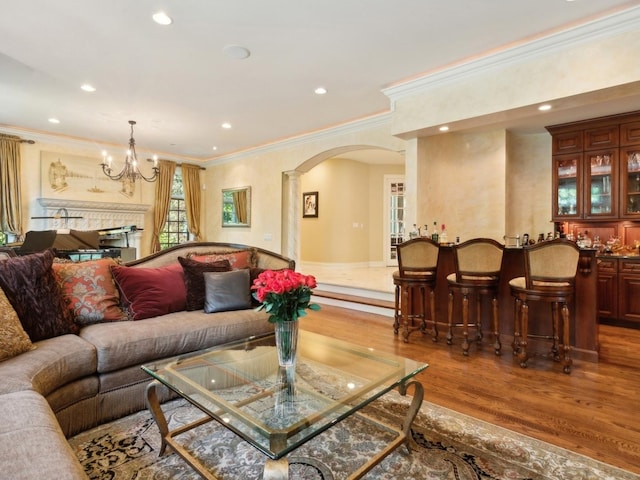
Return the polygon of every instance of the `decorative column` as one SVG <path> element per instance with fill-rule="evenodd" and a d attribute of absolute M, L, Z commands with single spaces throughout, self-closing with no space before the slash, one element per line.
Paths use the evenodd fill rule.
<path fill-rule="evenodd" d="M 285 202 L 283 210 L 282 234 L 283 242 L 283 255 L 295 260 L 297 265 L 300 261 L 301 199 L 301 173 L 294 170 L 284 172 L 286 177 Z"/>

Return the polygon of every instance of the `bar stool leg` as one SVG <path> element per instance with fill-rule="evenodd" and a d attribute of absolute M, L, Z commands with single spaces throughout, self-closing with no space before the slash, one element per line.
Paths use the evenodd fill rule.
<path fill-rule="evenodd" d="M 526 368 L 528 359 L 527 348 L 528 322 L 528 310 L 529 308 L 526 300 L 522 300 L 520 309 L 521 311 L 521 324 L 520 341 L 518 357 L 520 361 L 520 365 L 522 368 Z"/>
<path fill-rule="evenodd" d="M 520 344 L 521 318 L 521 300 L 516 296 L 514 303 L 514 332 L 512 348 L 514 357 L 518 355 L 520 348 Z"/>
<path fill-rule="evenodd" d="M 468 334 L 468 327 L 469 307 L 468 292 L 465 290 L 463 290 L 462 295 L 462 305 L 463 327 L 463 341 L 462 346 L 464 356 L 468 356 L 469 347 Z"/>
<path fill-rule="evenodd" d="M 492 303 L 492 310 L 494 341 L 494 350 L 496 355 L 499 356 L 501 355 L 501 345 L 499 333 L 498 305 L 498 302 L 496 294 L 493 294 Z"/>
<path fill-rule="evenodd" d="M 397 335 L 399 330 L 401 313 L 400 308 L 400 285 L 395 285 L 395 299 L 394 322 L 393 326 L 394 334 Z"/>
<path fill-rule="evenodd" d="M 402 294 L 401 305 L 402 317 L 404 329 L 403 339 L 405 343 L 408 343 L 409 329 L 409 320 L 410 310 L 411 306 L 409 304 L 411 297 L 409 292 L 410 288 L 406 283 L 402 288 Z"/>
<path fill-rule="evenodd" d="M 558 302 L 553 302 L 551 306 L 552 312 L 552 327 L 553 331 L 552 344 L 552 353 L 554 361 L 560 361 L 559 348 L 559 340 L 561 333 L 559 326 L 559 317 L 560 315 L 559 310 L 559 306 Z"/>
<path fill-rule="evenodd" d="M 446 337 L 446 341 L 448 345 L 452 345 L 453 333 L 453 293 L 450 289 L 449 293 L 448 310 L 448 331 Z"/>
<path fill-rule="evenodd" d="M 483 338 L 482 327 L 481 305 L 482 299 L 482 295 L 478 290 L 475 294 L 476 298 L 476 341 L 480 344 Z"/>
<path fill-rule="evenodd" d="M 435 293 L 433 287 L 429 287 L 429 297 L 430 313 L 433 330 L 433 336 L 432 338 L 433 342 L 437 342 L 438 338 L 438 330 L 437 323 L 435 315 Z"/>
<path fill-rule="evenodd" d="M 570 353 L 570 332 L 569 313 L 569 309 L 566 303 L 563 303 L 561 313 L 562 313 L 563 333 L 562 343 L 563 361 L 563 372 L 567 374 L 571 373 L 572 359 Z"/>

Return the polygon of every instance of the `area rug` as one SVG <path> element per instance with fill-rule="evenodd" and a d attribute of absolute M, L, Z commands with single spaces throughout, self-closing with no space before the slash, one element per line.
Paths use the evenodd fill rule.
<path fill-rule="evenodd" d="M 534 480 L 639 480 L 640 476 L 602 463 L 578 454 L 490 424 L 425 401 L 411 429 L 417 445 L 410 455 L 404 447 L 398 448 L 366 475 L 365 479 Z M 82 433 L 69 440 L 90 479 L 129 480 L 195 480 L 201 478 L 180 457 L 169 449 L 163 457 L 158 457 L 160 442 L 158 430 L 149 412 L 143 411 Z M 321 480 L 345 479 L 390 440 L 389 433 L 360 418 L 349 418 L 308 442 L 288 457 L 290 478 Z M 211 422 L 176 438 L 214 474 L 222 480 L 261 479 L 266 456 L 215 422 Z M 393 392 L 365 408 L 367 415 L 399 426 L 409 400 Z M 202 413 L 183 400 L 174 400 L 162 406 L 172 429 L 201 417 Z"/>

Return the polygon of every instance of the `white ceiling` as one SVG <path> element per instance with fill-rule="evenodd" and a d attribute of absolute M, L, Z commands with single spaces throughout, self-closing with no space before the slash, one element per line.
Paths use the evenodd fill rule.
<path fill-rule="evenodd" d="M 139 148 L 169 155 L 205 160 L 389 111 L 391 103 L 381 90 L 461 62 L 495 52 L 640 4 L 637 0 L 307 0 L 93 0 L 4 0 L 0 12 L 0 125 L 20 130 L 27 139 L 30 133 L 45 132 L 86 139 L 99 143 L 125 145 L 129 134 L 128 120 L 137 120 L 135 137 Z M 231 44 L 247 47 L 252 54 L 245 61 L 227 57 L 222 50 Z M 164 28 L 151 21 L 151 14 L 162 9 L 173 18 L 173 24 Z M 87 81 L 98 89 L 88 94 L 79 88 Z M 325 86 L 329 92 L 322 97 L 312 93 L 317 86 Z M 234 128 L 222 130 L 221 123 L 230 122 Z M 53 116 L 61 121 L 56 125 L 47 122 Z"/>

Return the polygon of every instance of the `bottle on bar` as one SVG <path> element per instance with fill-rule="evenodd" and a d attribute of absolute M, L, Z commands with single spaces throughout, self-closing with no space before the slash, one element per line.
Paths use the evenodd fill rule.
<path fill-rule="evenodd" d="M 448 242 L 448 237 L 447 232 L 445 226 L 445 224 L 442 224 L 441 227 L 441 231 L 439 237 L 439 243 L 442 244 L 447 244 Z"/>
<path fill-rule="evenodd" d="M 433 226 L 433 230 L 431 238 L 435 243 L 438 243 L 439 241 L 439 237 L 438 232 L 437 223 L 438 222 L 434 221 Z"/>

